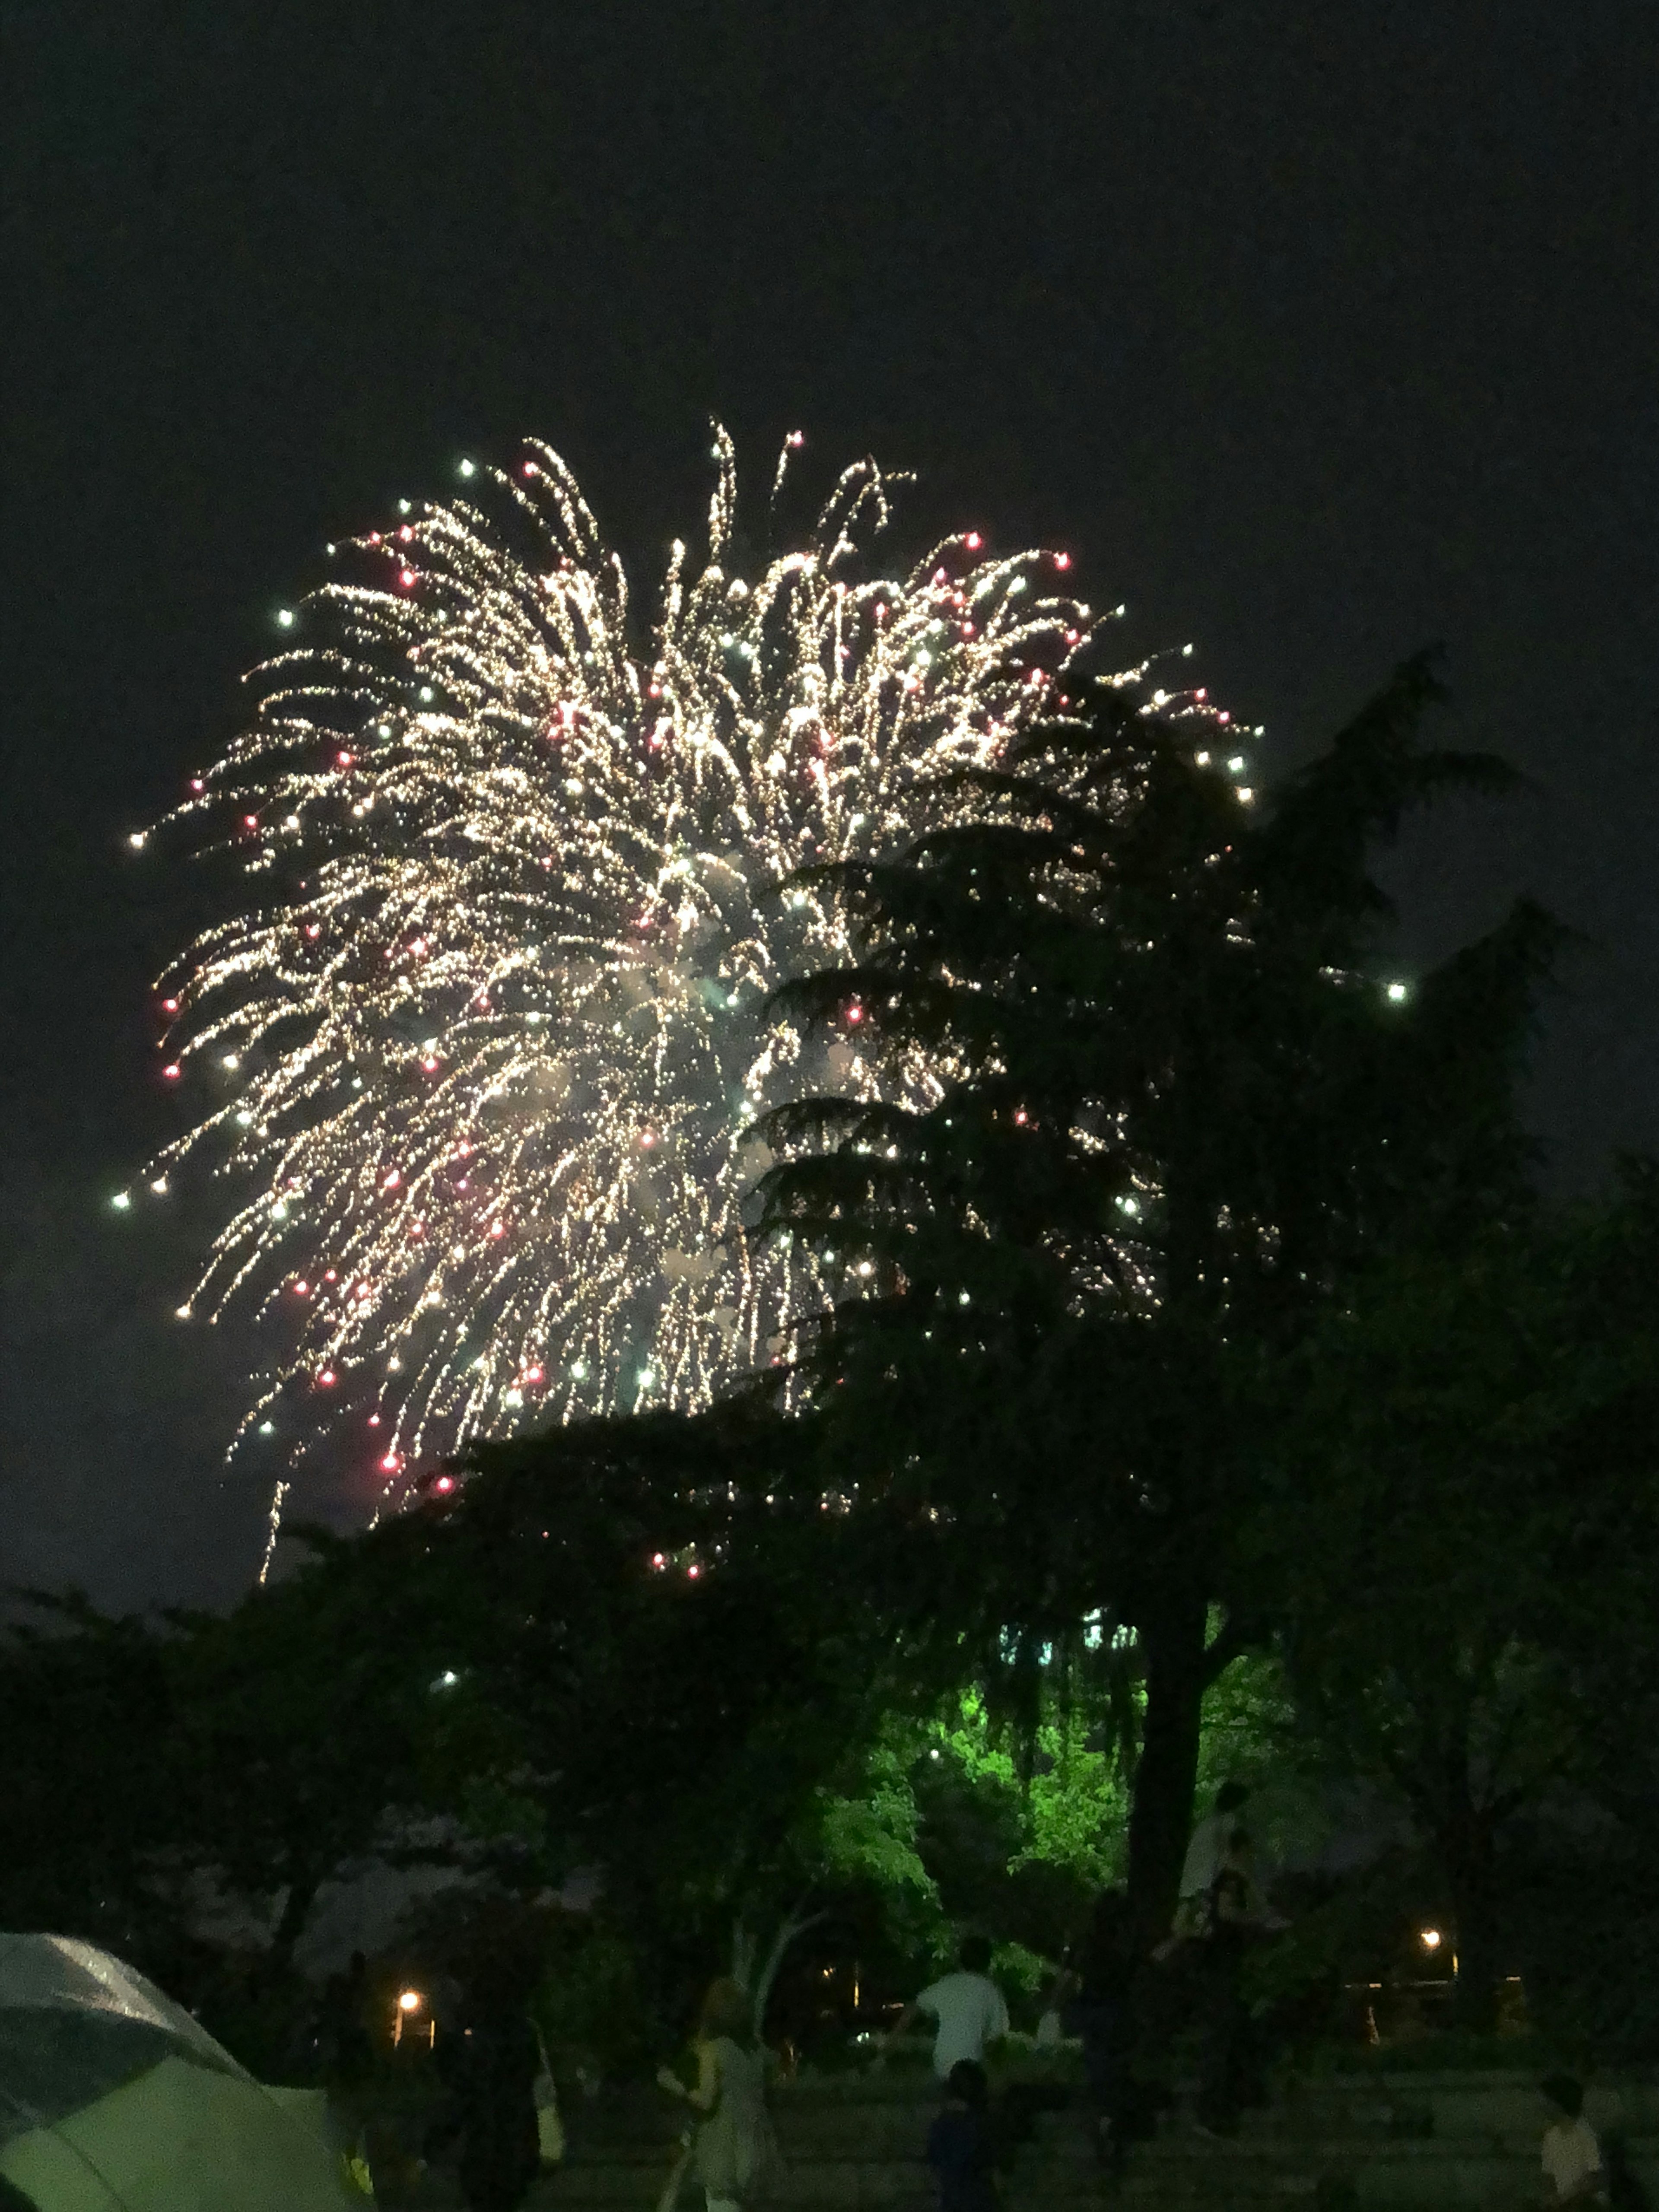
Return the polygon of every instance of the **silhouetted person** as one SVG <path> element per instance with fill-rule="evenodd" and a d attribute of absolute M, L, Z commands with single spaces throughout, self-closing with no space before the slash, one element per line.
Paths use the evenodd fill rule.
<path fill-rule="evenodd" d="M 452 2081 L 461 2142 L 459 2178 L 469 2212 L 515 2212 L 539 2168 L 539 2148 L 534 2085 L 540 2064 L 539 2042 L 528 2014 L 529 1986 L 518 1967 L 495 1962 L 475 1979 L 467 2013 L 469 2026 Z"/>
<path fill-rule="evenodd" d="M 925 2157 L 939 2181 L 940 2212 L 994 2212 L 998 2202 L 989 2111 L 988 2084 L 983 2067 L 972 2060 L 960 2060 L 951 2066 L 945 2079 L 946 2103 L 930 2126 Z"/>
<path fill-rule="evenodd" d="M 1128 2082 L 1128 2060 L 1132 2038 L 1130 2002 L 1136 1963 L 1125 1892 L 1115 1888 L 1104 1891 L 1096 1901 L 1087 1933 L 1073 1954 L 1071 2022 L 1081 2039 L 1085 2087 L 1097 2154 L 1104 2160 L 1121 2150 Z"/>

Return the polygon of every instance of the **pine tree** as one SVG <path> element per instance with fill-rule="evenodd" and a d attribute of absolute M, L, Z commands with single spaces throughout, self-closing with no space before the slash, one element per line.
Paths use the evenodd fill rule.
<path fill-rule="evenodd" d="M 763 1183 L 763 1231 L 805 1240 L 842 1273 L 843 1292 L 829 1322 L 779 1378 L 817 1426 L 804 1474 L 870 1528 L 865 1570 L 900 1616 L 927 1618 L 944 1644 L 1025 1662 L 1094 1616 L 1133 1637 L 1145 1696 L 1130 1839 L 1131 1901 L 1148 1936 L 1168 1923 L 1190 1819 L 1203 1690 L 1265 1628 L 1237 1540 L 1274 1449 L 1273 1376 L 1361 1259 L 1395 1240 L 1441 1235 L 1524 1194 L 1528 1159 L 1512 1093 L 1534 997 L 1559 933 L 1532 904 L 1409 989 L 1377 972 L 1389 907 L 1368 865 L 1411 809 L 1451 788 L 1501 793 L 1515 778 L 1495 757 L 1427 748 L 1420 727 L 1440 690 L 1419 657 L 1266 804 L 1250 805 L 1182 726 L 1110 690 L 1087 719 L 1036 731 L 1000 769 L 976 773 L 984 818 L 926 836 L 893 861 L 815 871 L 847 903 L 862 957 L 781 992 L 781 1006 L 934 1086 L 922 1106 L 815 1097 L 773 1115 L 767 1137 L 786 1157 Z"/>

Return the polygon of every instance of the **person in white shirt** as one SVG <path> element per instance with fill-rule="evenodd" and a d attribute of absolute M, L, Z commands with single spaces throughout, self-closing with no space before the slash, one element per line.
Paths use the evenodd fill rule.
<path fill-rule="evenodd" d="M 888 2048 L 905 2033 L 918 2014 L 930 2014 L 936 2023 L 933 2070 L 940 2081 L 947 2079 L 955 2065 L 966 2059 L 982 2065 L 988 2048 L 1007 2036 L 1010 2023 L 1003 1997 L 988 1974 L 993 1947 L 984 1936 L 969 1936 L 961 1946 L 959 1972 L 946 1975 L 923 1990 L 906 2007 L 887 2037 L 875 2063 L 883 2064 Z"/>
<path fill-rule="evenodd" d="M 1561 2074 L 1547 2078 L 1539 2087 L 1559 2116 L 1544 2132 L 1541 2146 L 1542 2174 L 1554 2187 L 1548 2202 L 1557 2205 L 1592 2201 L 1605 2204 L 1607 2198 L 1607 2181 L 1598 2137 L 1583 2117 L 1583 2090 L 1579 2081 Z"/>
<path fill-rule="evenodd" d="M 1233 1856 L 1243 1824 L 1242 1811 L 1249 1794 L 1245 1785 L 1230 1781 L 1218 1790 L 1213 1811 L 1194 1827 L 1180 1879 L 1175 1929 L 1178 1935 L 1198 1935 L 1206 1931 L 1212 1895 L 1218 1879 Z"/>

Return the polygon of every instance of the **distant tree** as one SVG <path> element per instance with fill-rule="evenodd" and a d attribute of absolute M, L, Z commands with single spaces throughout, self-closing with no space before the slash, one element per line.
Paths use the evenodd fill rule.
<path fill-rule="evenodd" d="M 1659 1840 L 1650 1737 L 1659 1549 L 1659 1212 L 1650 1174 L 1635 1173 L 1613 1205 L 1512 1219 L 1458 1245 L 1395 1256 L 1354 1287 L 1295 1362 L 1285 1460 L 1260 1522 L 1262 1577 L 1273 1586 L 1290 1677 L 1301 1707 L 1339 1766 L 1382 1784 L 1405 1806 L 1443 1878 L 1457 1917 L 1459 2018 L 1477 2028 L 1492 2020 L 1504 1902 L 1503 1847 L 1518 1816 L 1565 1792 L 1595 1798 Z"/>
<path fill-rule="evenodd" d="M 0 1920 L 9 1929 L 70 1933 L 137 1956 L 149 1952 L 173 1916 L 155 1855 L 179 1838 L 167 1747 L 173 1711 L 169 1638 L 164 1630 L 137 1617 L 105 1617 L 77 1592 L 57 1598 L 36 1593 L 28 1615 L 13 1626 L 0 1643 L 0 1702 L 5 1711 L 5 1785 L 0 1791 Z"/>

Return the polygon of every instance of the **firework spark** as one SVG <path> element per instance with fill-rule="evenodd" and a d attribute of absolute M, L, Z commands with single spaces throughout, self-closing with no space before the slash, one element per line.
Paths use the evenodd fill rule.
<path fill-rule="evenodd" d="M 333 551 L 346 572 L 276 617 L 291 644 L 253 674 L 263 693 L 253 722 L 173 816 L 236 851 L 251 879 L 247 908 L 198 938 L 161 982 L 163 1077 L 198 1100 L 191 1125 L 150 1170 L 157 1185 L 204 1158 L 231 1194 L 189 1312 L 210 1319 L 239 1304 L 265 1320 L 274 1351 L 236 1437 L 276 1434 L 293 1458 L 343 1427 L 388 1486 L 471 1436 L 585 1410 L 700 1405 L 732 1374 L 782 1353 L 789 1317 L 823 1301 L 810 1255 L 751 1249 L 739 1233 L 744 1194 L 769 1161 L 750 1124 L 803 1087 L 867 1085 L 854 1006 L 829 1046 L 809 1048 L 763 1012 L 780 981 L 845 957 L 849 946 L 833 905 L 783 881 L 805 863 L 891 849 L 938 815 L 925 780 L 953 765 L 993 759 L 1018 726 L 1054 706 L 1094 618 L 1052 587 L 1064 555 L 984 558 L 976 533 L 946 539 L 902 581 L 865 575 L 869 540 L 888 520 L 888 483 L 872 462 L 848 469 L 805 542 L 747 580 L 733 572 L 734 459 L 720 432 L 708 560 L 694 575 L 674 546 L 654 633 L 641 649 L 623 571 L 558 455 L 531 442 L 510 471 L 462 461 L 463 492 Z"/>

